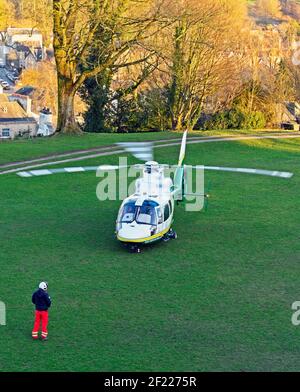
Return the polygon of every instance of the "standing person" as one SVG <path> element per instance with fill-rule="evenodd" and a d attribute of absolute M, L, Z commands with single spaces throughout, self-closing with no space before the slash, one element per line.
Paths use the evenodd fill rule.
<path fill-rule="evenodd" d="M 32 296 L 32 302 L 35 306 L 36 310 L 35 313 L 35 317 L 34 326 L 32 332 L 32 339 L 38 339 L 38 335 L 40 328 L 40 323 L 42 323 L 42 332 L 41 336 L 43 341 L 48 340 L 48 333 L 47 329 L 48 321 L 48 309 L 51 305 L 51 301 L 50 297 L 48 293 L 48 282 L 41 282 L 37 291 L 34 292 Z"/>

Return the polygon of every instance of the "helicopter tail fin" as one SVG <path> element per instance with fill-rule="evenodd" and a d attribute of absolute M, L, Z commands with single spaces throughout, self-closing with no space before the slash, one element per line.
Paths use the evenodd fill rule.
<path fill-rule="evenodd" d="M 186 147 L 187 135 L 187 131 L 185 131 L 182 138 L 181 147 L 179 156 L 178 165 L 175 171 L 174 176 L 174 189 L 173 193 L 175 200 L 182 200 L 184 192 L 184 168 L 183 163 L 185 156 Z"/>
<path fill-rule="evenodd" d="M 178 166 L 182 166 L 185 156 L 186 147 L 187 135 L 187 131 L 185 131 L 183 135 L 179 157 Z"/>

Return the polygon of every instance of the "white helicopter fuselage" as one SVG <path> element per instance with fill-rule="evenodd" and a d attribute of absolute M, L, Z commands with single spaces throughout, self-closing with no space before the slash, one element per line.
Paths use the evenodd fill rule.
<path fill-rule="evenodd" d="M 174 198 L 172 194 L 173 182 L 171 178 L 164 175 L 164 168 L 159 166 L 157 162 L 147 162 L 144 168 L 143 177 L 136 180 L 135 187 L 135 193 L 124 200 L 120 208 L 116 225 L 116 233 L 118 240 L 124 243 L 131 243 L 144 244 L 156 241 L 162 238 L 169 232 L 173 221 L 174 207 Z"/>

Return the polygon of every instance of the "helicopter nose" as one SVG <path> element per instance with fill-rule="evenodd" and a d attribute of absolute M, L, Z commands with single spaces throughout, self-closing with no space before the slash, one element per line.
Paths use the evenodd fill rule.
<path fill-rule="evenodd" d="M 150 226 L 149 225 L 135 224 L 122 224 L 122 226 L 118 232 L 118 237 L 119 237 L 125 240 L 137 240 L 149 237 L 151 234 Z"/>

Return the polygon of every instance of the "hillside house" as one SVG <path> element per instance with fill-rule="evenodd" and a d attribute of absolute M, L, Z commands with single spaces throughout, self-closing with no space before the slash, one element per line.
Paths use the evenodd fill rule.
<path fill-rule="evenodd" d="M 13 67 L 21 69 L 35 68 L 38 62 L 42 61 L 47 57 L 43 45 L 43 40 L 42 35 L 37 30 L 28 28 L 8 28 L 6 32 L 2 33 L 5 39 L 0 46 L 0 64 L 3 66 Z"/>
<path fill-rule="evenodd" d="M 276 107 L 276 113 L 277 115 L 276 122 L 279 127 L 283 129 L 290 130 L 299 131 L 300 129 L 300 105 L 296 102 L 286 102 L 283 104 L 278 104 Z"/>
<path fill-rule="evenodd" d="M 8 96 L 4 94 L 0 94 L 0 139 L 13 139 L 18 136 L 22 136 L 26 135 L 31 136 L 35 136 L 37 131 L 37 123 L 33 116 L 22 107 L 18 101 L 10 101 Z"/>
<path fill-rule="evenodd" d="M 7 45 L 11 47 L 16 45 L 14 44 L 19 44 L 24 45 L 30 48 L 31 50 L 40 61 L 44 60 L 43 39 L 42 34 L 38 30 L 29 28 L 8 28 L 6 32 L 6 37 Z"/>
<path fill-rule="evenodd" d="M 36 68 L 37 66 L 38 60 L 33 52 L 32 52 L 30 48 L 24 45 L 17 44 L 15 48 L 11 48 L 9 52 L 6 56 L 6 60 L 5 62 L 6 66 L 19 69 L 23 69 Z"/>
<path fill-rule="evenodd" d="M 6 46 L 4 42 L 0 42 L 0 66 L 4 67 L 6 64 L 6 57 L 9 52 L 9 48 Z"/>

